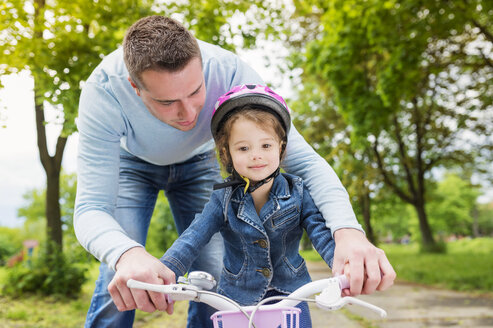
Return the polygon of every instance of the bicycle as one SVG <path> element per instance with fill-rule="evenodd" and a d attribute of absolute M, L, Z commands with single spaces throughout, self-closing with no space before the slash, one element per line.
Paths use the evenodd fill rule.
<path fill-rule="evenodd" d="M 242 306 L 225 296 L 210 291 L 216 284 L 214 277 L 207 272 L 199 271 L 189 272 L 188 277 L 179 277 L 177 284 L 163 285 L 151 284 L 129 279 L 127 283 L 128 288 L 133 288 L 165 293 L 170 301 L 192 301 L 206 303 L 219 311 L 210 316 L 215 328 L 237 328 L 241 327 L 270 328 L 299 328 L 299 317 L 301 310 L 295 307 L 301 301 L 315 302 L 317 306 L 325 310 L 337 310 L 348 304 L 353 304 L 365 307 L 377 313 L 382 317 L 386 317 L 386 311 L 372 304 L 350 296 L 341 297 L 342 289 L 349 288 L 349 283 L 345 275 L 313 281 L 299 288 L 289 295 L 269 297 L 253 306 Z M 274 304 L 263 305 L 273 300 L 282 300 Z M 314 299 L 308 297 L 316 295 Z"/>

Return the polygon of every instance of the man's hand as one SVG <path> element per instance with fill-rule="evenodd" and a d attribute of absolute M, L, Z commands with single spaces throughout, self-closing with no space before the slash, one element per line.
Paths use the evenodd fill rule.
<path fill-rule="evenodd" d="M 168 303 L 165 295 L 161 293 L 135 289 L 128 289 L 127 282 L 130 278 L 144 282 L 156 284 L 166 284 L 175 283 L 175 277 L 174 273 L 157 259 L 148 253 L 141 247 L 134 247 L 125 252 L 120 258 L 116 265 L 116 272 L 114 277 L 108 286 L 108 290 L 113 300 L 119 311 L 125 311 L 137 309 L 147 312 L 153 312 L 156 310 L 165 311 L 169 314 L 173 314 L 173 308 L 172 303 Z"/>
<path fill-rule="evenodd" d="M 396 274 L 392 266 L 389 262 L 383 250 L 379 249 L 369 242 L 365 236 L 361 231 L 354 229 L 338 229 L 334 234 L 334 237 L 336 245 L 333 266 L 333 271 L 334 275 L 339 275 L 349 271 L 350 287 L 350 293 L 346 290 L 343 292 L 347 295 L 371 294 L 376 290 L 384 290 L 391 286 L 395 280 Z"/>

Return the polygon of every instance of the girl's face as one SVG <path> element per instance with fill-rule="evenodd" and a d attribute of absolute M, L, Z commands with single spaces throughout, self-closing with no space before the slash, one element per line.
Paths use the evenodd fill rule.
<path fill-rule="evenodd" d="M 262 129 L 255 123 L 245 118 L 238 118 L 232 125 L 229 141 L 229 149 L 234 168 L 238 173 L 254 182 L 264 179 L 274 172 L 280 166 L 280 158 L 281 144 L 272 128 Z"/>

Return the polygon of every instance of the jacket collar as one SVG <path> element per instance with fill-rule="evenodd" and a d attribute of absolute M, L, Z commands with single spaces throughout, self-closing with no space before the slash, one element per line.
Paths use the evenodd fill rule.
<path fill-rule="evenodd" d="M 289 178 L 284 174 L 280 174 L 274 178 L 274 181 L 270 191 L 270 197 L 274 196 L 273 197 L 281 199 L 287 199 L 291 197 L 291 183 Z M 231 192 L 233 193 L 231 199 L 237 201 L 241 201 L 246 195 L 243 188 L 239 186 L 232 186 Z"/>

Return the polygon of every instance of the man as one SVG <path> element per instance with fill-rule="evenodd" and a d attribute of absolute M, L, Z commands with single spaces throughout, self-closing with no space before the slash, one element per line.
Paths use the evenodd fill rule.
<path fill-rule="evenodd" d="M 235 55 L 220 48 L 197 40 L 178 22 L 162 16 L 152 16 L 138 20 L 128 31 L 122 47 L 106 57 L 88 79 L 81 94 L 78 123 L 79 134 L 78 185 L 74 224 L 77 238 L 86 249 L 101 261 L 100 273 L 86 321 L 86 327 L 131 327 L 134 319 L 134 308 L 149 312 L 157 310 L 172 312 L 162 294 L 128 289 L 125 282 L 130 278 L 155 283 L 172 283 L 164 278 L 171 271 L 157 259 L 146 252 L 144 248 L 149 223 L 159 190 L 164 190 L 170 204 L 178 232 L 182 233 L 208 200 L 213 184 L 221 180 L 210 129 L 212 111 L 217 98 L 233 86 L 248 83 L 262 83 L 261 77 Z M 396 275 L 384 254 L 368 242 L 355 218 L 347 193 L 331 168 L 304 140 L 292 126 L 283 168 L 303 178 L 334 236 L 337 245 L 334 263 L 335 271 L 341 273 L 345 264 L 351 266 L 351 294 L 368 293 L 390 286 Z M 218 234 L 203 251 L 191 269 L 207 271 L 219 278 L 222 256 L 222 242 Z M 211 327 L 209 307 L 191 302 L 187 327 Z"/>

